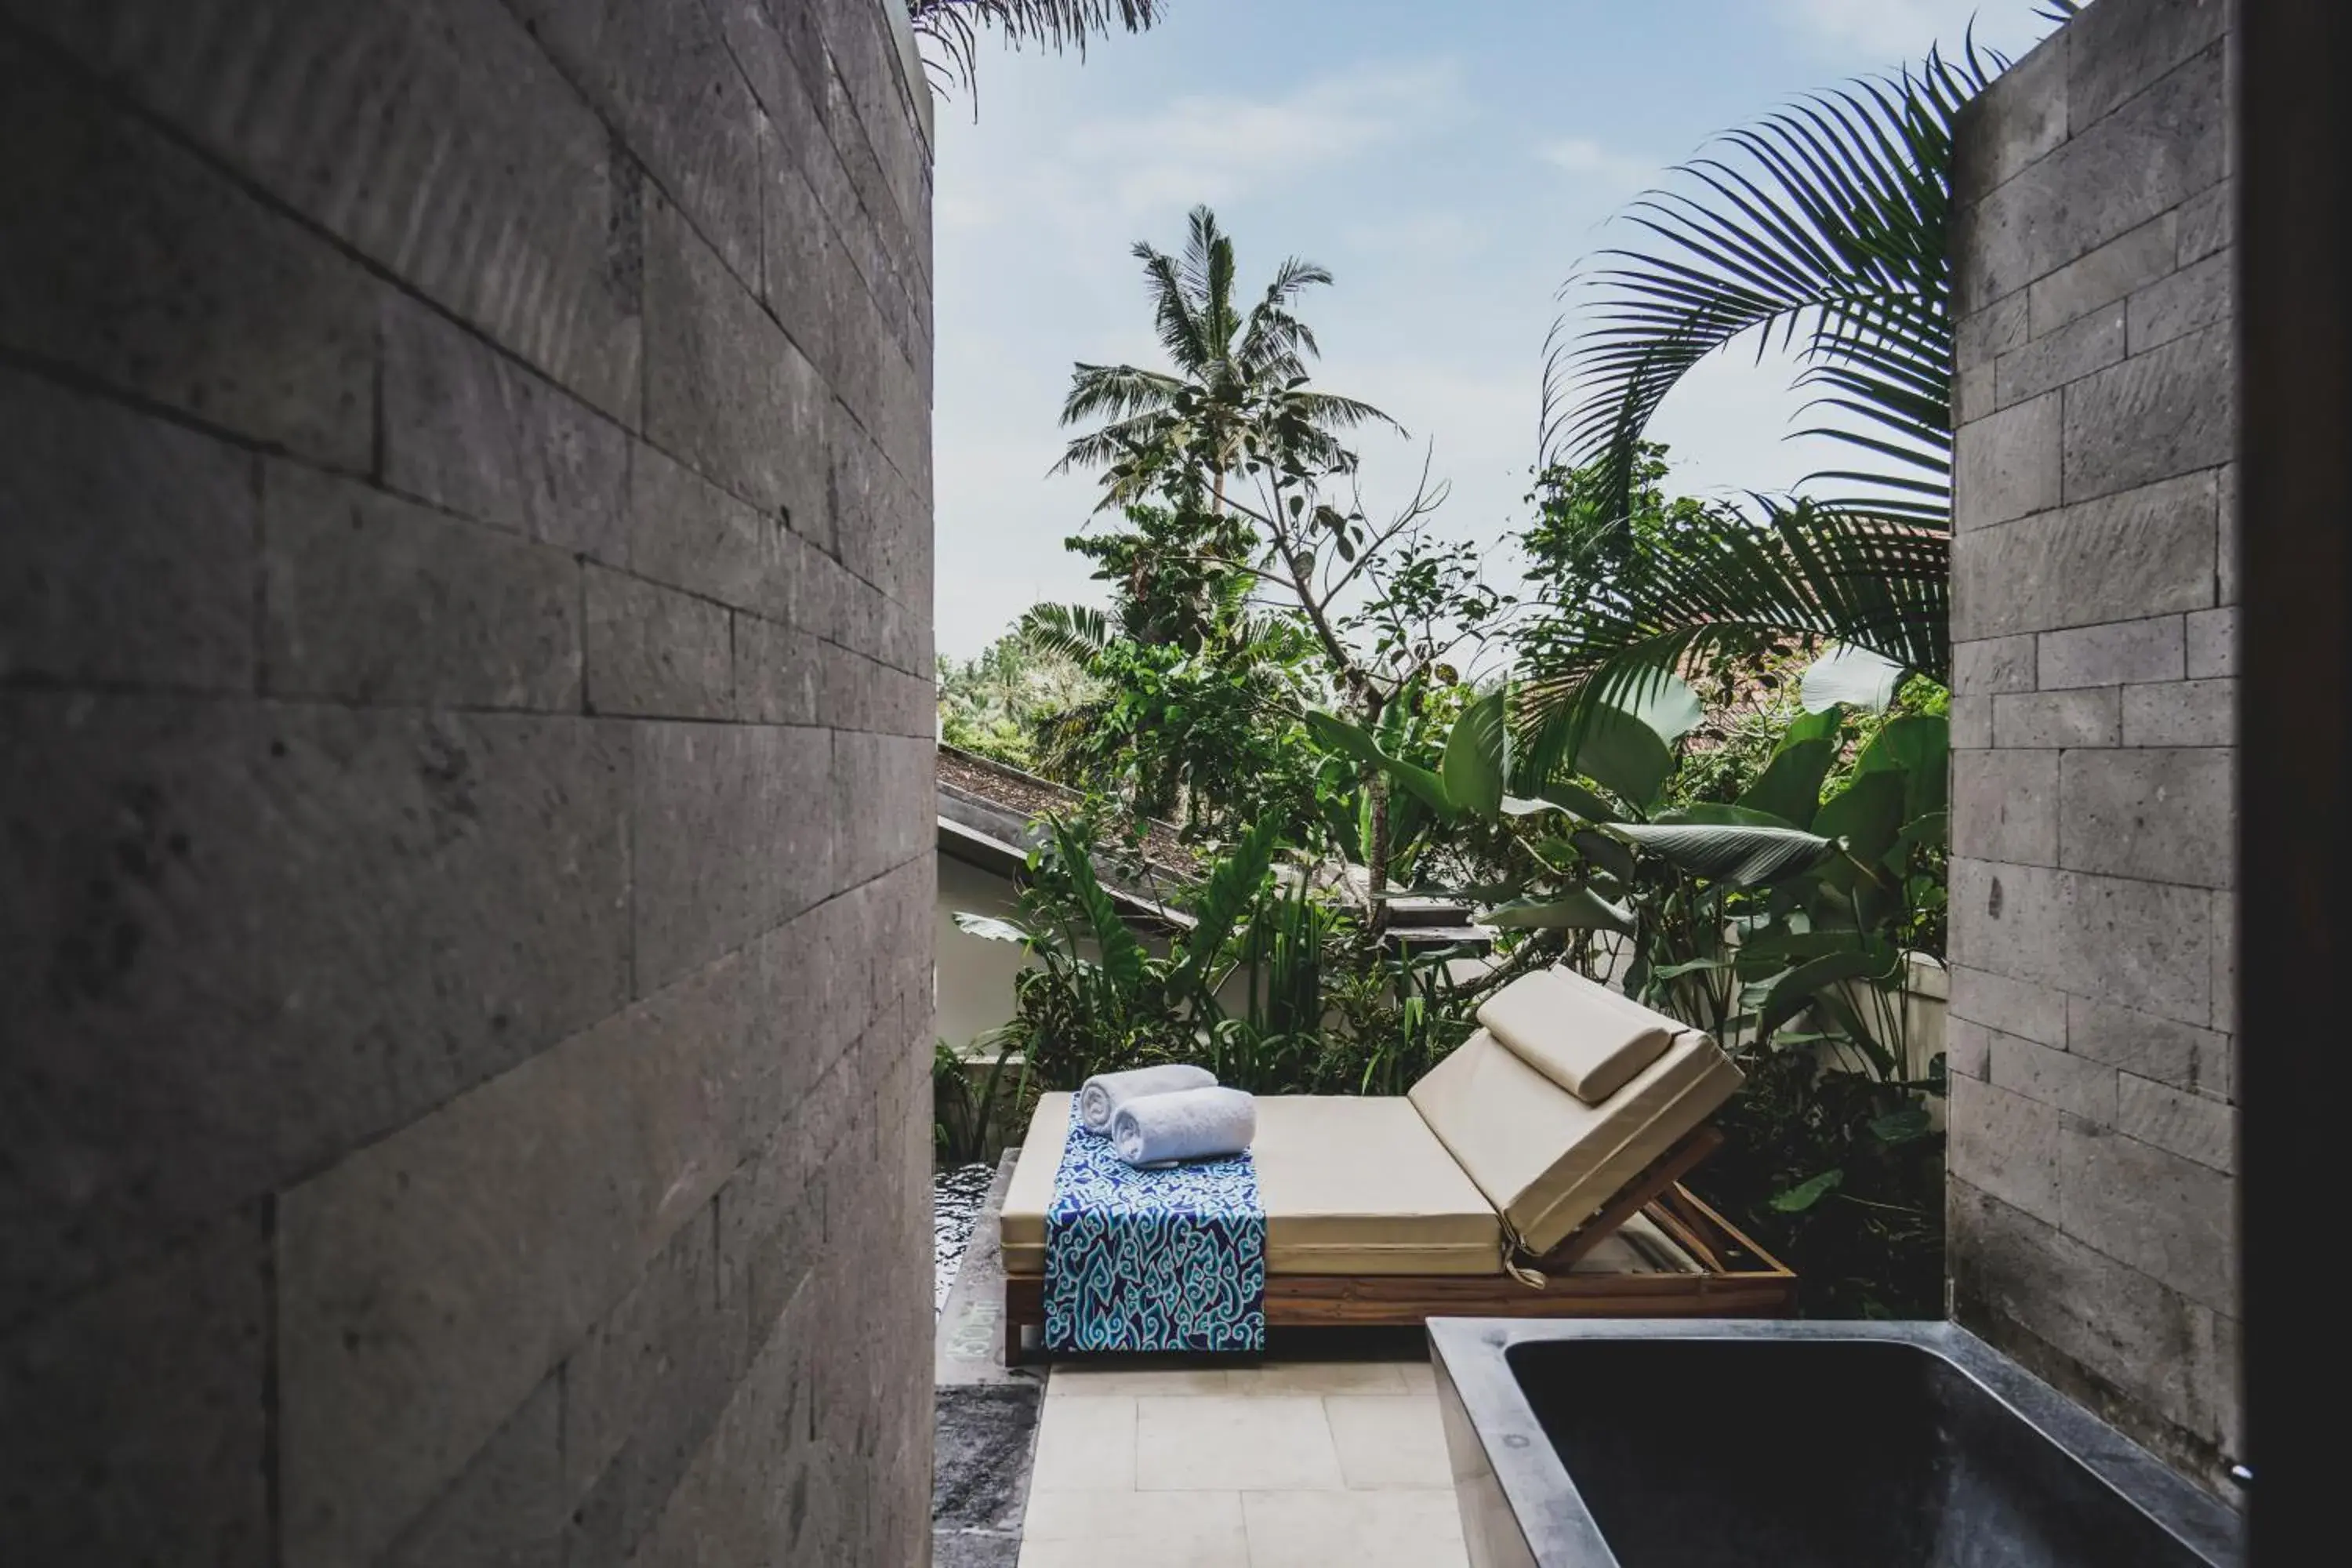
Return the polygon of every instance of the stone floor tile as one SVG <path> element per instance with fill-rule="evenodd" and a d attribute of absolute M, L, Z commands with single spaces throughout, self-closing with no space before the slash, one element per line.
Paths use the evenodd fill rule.
<path fill-rule="evenodd" d="M 1245 1493 L 1243 1500 L 1252 1568 L 1324 1568 L 1336 1563 L 1354 1568 L 1460 1568 L 1467 1563 L 1454 1497 L 1450 1490 L 1426 1489 L 1366 1492 L 1264 1491 Z"/>
<path fill-rule="evenodd" d="M 1090 1545 L 1097 1552 L 1096 1564 L 1160 1563 L 1202 1564 L 1246 1563 L 1247 1552 L 1240 1493 L 1213 1491 L 1133 1493 L 1066 1491 L 1034 1494 L 1023 1535 L 1028 1546 Z"/>
<path fill-rule="evenodd" d="M 1312 1397 L 1211 1395 L 1139 1399 L 1135 1443 L 1136 1486 L 1139 1490 L 1338 1489 L 1345 1485 L 1321 1400 Z M 1104 1401 L 1066 1401 L 1059 1409 L 1081 1409 Z"/>
<path fill-rule="evenodd" d="M 1400 1373 L 1408 1393 L 1433 1394 L 1435 1391 L 1434 1368 L 1427 1359 L 1398 1363 Z"/>
<path fill-rule="evenodd" d="M 1047 1398 L 1150 1395 L 1159 1397 L 1233 1393 L 1232 1379 L 1240 1374 L 1222 1368 L 1193 1365 L 1130 1366 L 1114 1363 L 1071 1363 L 1054 1365 L 1047 1384 Z"/>
<path fill-rule="evenodd" d="M 1376 1362 L 1321 1361 L 1269 1363 L 1232 1371 L 1230 1392 L 1244 1396 L 1349 1394 L 1402 1394 L 1407 1391 L 1399 1369 L 1394 1363 Z"/>
<path fill-rule="evenodd" d="M 1452 1486 L 1452 1477 L 1437 1402 L 1433 1395 L 1395 1397 L 1331 1395 L 1324 1403 L 1346 1483 L 1351 1489 Z"/>
<path fill-rule="evenodd" d="M 1033 1494 L 1045 1489 L 1131 1491 L 1137 1478 L 1137 1401 L 1129 1395 L 1095 1398 L 1047 1400 L 1043 1408 L 1032 1486 Z"/>

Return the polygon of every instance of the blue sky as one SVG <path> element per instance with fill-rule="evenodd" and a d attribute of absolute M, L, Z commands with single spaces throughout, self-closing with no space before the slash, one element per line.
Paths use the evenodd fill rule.
<path fill-rule="evenodd" d="M 1083 562 L 1061 548 L 1095 501 L 1091 479 L 1045 477 L 1061 448 L 1056 416 L 1075 360 L 1159 362 L 1131 242 L 1178 247 L 1189 207 L 1208 201 L 1234 237 L 1247 294 L 1289 253 L 1323 262 L 1338 279 L 1303 306 L 1325 349 L 1318 383 L 1383 406 L 1412 433 L 1364 442 L 1367 500 L 1403 499 L 1427 450 L 1451 489 L 1441 526 L 1462 538 L 1498 541 L 1521 522 L 1536 439 L 1545 332 L 1563 308 L 1559 285 L 1604 237 L 1611 215 L 1710 136 L 1797 96 L 1958 41 L 1973 16 L 1979 40 L 2015 56 L 2048 30 L 2033 0 L 1175 0 L 1161 29 L 1100 43 L 1087 58 L 984 52 L 977 122 L 964 99 L 940 105 L 936 179 L 938 636 L 940 651 L 968 658 L 1039 599 L 1098 600 Z M 1690 494 L 1788 487 L 1830 455 L 1785 435 L 1794 408 L 1787 366 L 1749 356 L 1706 368 L 1669 399 L 1652 432 L 1673 445 L 1673 485 Z"/>

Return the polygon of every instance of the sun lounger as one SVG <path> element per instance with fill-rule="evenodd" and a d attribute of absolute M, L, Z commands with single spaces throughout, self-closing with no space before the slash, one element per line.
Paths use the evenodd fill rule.
<path fill-rule="evenodd" d="M 1741 1076 L 1710 1038 L 1686 1029 L 1598 1106 L 1570 1094 L 1482 1028 L 1401 1098 L 1261 1096 L 1254 1155 L 1266 1223 L 1267 1325 L 1415 1324 L 1431 1316 L 1781 1316 L 1794 1310 L 1796 1278 L 1679 1184 L 1722 1140 L 1707 1120 L 1738 1085 Z M 1019 1358 L 1023 1329 L 1044 1321 L 1046 1217 L 1071 1119 L 1068 1094 L 1043 1096 L 1018 1159 L 1001 1214 L 1008 1361 Z M 1579 1026 L 1571 1008 L 1558 1026 Z"/>

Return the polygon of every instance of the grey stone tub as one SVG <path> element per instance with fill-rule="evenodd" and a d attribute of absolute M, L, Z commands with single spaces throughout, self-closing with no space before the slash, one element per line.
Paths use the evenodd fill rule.
<path fill-rule="evenodd" d="M 1525 1321 L 1455 1319 L 1428 1324 L 1445 1430 L 1473 1568 L 2241 1568 L 2238 1516 L 1970 1334 L 1946 1323 Z"/>

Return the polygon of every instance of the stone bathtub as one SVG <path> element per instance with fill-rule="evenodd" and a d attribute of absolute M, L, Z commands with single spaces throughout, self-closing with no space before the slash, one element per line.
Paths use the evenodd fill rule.
<path fill-rule="evenodd" d="M 2238 1516 L 1973 1336 L 1945 1323 L 1534 1321 L 1452 1319 L 1428 1324 L 1445 1428 L 1473 1568 L 2239 1568 L 2243 1560 Z"/>

